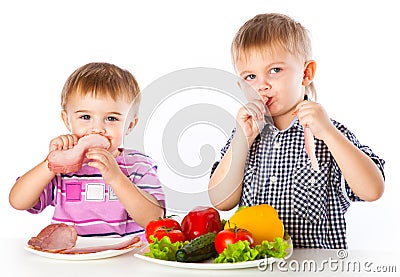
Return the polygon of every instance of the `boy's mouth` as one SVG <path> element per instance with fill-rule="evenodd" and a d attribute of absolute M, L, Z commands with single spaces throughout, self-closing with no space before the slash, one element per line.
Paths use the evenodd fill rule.
<path fill-rule="evenodd" d="M 271 105 L 272 101 L 272 98 L 270 97 L 268 98 L 267 96 L 266 101 L 264 101 L 265 105 L 266 107 L 267 105 L 267 107 Z"/>

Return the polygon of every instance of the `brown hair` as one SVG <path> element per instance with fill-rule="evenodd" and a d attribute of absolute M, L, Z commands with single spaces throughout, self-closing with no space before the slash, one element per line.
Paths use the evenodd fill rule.
<path fill-rule="evenodd" d="M 129 103 L 135 103 L 136 107 L 140 101 L 140 91 L 139 86 L 134 76 L 129 71 L 122 69 L 115 65 L 107 63 L 89 63 L 75 70 L 66 81 L 63 88 L 61 96 L 61 106 L 64 110 L 70 96 L 74 94 L 85 95 L 90 94 L 95 97 L 100 97 L 109 96 L 114 100 L 122 98 Z"/>
<path fill-rule="evenodd" d="M 234 65 L 239 58 L 245 57 L 251 50 L 264 51 L 268 50 L 272 52 L 277 48 L 282 48 L 289 52 L 290 54 L 302 57 L 305 62 L 312 58 L 312 48 L 308 30 L 303 27 L 302 25 L 286 15 L 275 13 L 269 13 L 265 14 L 260 14 L 247 21 L 239 30 L 234 37 L 231 47 L 231 51 L 233 63 Z M 316 92 L 313 82 L 305 88 L 316 98 Z"/>

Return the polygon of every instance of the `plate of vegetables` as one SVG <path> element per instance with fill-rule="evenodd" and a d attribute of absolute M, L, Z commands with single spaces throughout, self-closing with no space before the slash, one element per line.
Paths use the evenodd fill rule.
<path fill-rule="evenodd" d="M 218 211 L 211 207 L 198 207 L 189 212 L 180 223 L 171 218 L 164 218 L 150 222 L 146 228 L 146 238 L 151 243 L 133 255 L 137 258 L 150 262 L 167 266 L 196 269 L 232 269 L 256 267 L 264 267 L 280 260 L 289 258 L 292 254 L 293 248 L 290 236 L 284 232 L 281 222 L 276 220 L 277 214 L 271 206 L 264 204 L 238 210 L 228 221 L 220 220 Z M 273 223 L 274 228 L 264 231 L 260 228 L 259 219 L 262 223 L 267 219 L 269 226 Z M 258 224 L 252 223 L 254 216 L 263 218 L 257 218 Z M 266 215 L 271 218 L 264 218 Z"/>

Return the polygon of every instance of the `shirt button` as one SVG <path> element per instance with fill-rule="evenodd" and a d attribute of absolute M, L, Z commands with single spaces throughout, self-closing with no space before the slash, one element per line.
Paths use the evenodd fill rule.
<path fill-rule="evenodd" d="M 276 141 L 275 143 L 274 141 L 274 146 L 272 146 L 276 149 L 278 149 L 280 147 L 280 143 Z"/>
<path fill-rule="evenodd" d="M 310 183 L 313 184 L 317 183 L 316 182 L 315 178 L 313 177 L 310 178 Z"/>
<path fill-rule="evenodd" d="M 275 176 L 274 176 L 270 177 L 271 184 L 272 183 L 274 184 L 277 183 L 278 178 Z"/>

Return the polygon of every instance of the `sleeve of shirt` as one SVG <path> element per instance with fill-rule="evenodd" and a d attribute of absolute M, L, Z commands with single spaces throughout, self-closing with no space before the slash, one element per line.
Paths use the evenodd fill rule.
<path fill-rule="evenodd" d="M 215 162 L 212 167 L 210 176 L 210 178 L 219 164 L 220 161 L 224 156 L 228 149 L 230 145 L 234 135 L 236 131 L 236 129 L 233 129 L 230 137 L 225 145 L 221 150 L 220 152 L 221 156 L 220 160 Z"/>
<path fill-rule="evenodd" d="M 147 157 L 142 161 L 138 162 L 138 166 L 139 165 L 136 169 L 136 173 L 131 175 L 131 180 L 137 187 L 153 196 L 164 210 L 164 214 L 166 205 L 165 200 L 165 195 L 163 190 L 162 185 L 157 172 L 157 166 L 151 158 Z"/>
<path fill-rule="evenodd" d="M 384 168 L 385 161 L 379 157 L 374 153 L 370 147 L 361 144 L 354 134 L 347 129 L 347 128 L 342 125 L 338 124 L 338 128 L 346 138 L 350 140 L 353 144 L 368 156 L 376 164 L 382 175 L 385 179 Z M 350 201 L 364 201 L 354 193 L 346 181 L 343 177 L 341 172 L 337 164 L 335 162 L 335 173 L 337 174 L 337 178 L 340 179 L 340 183 L 342 184 L 341 189 L 345 192 L 347 196 Z"/>
<path fill-rule="evenodd" d="M 55 191 L 57 187 L 57 184 L 59 180 L 60 176 L 56 175 L 45 188 L 41 194 L 38 202 L 35 206 L 27 210 L 29 212 L 33 214 L 37 214 L 42 212 L 46 207 L 51 205 L 54 206 L 55 198 Z"/>

